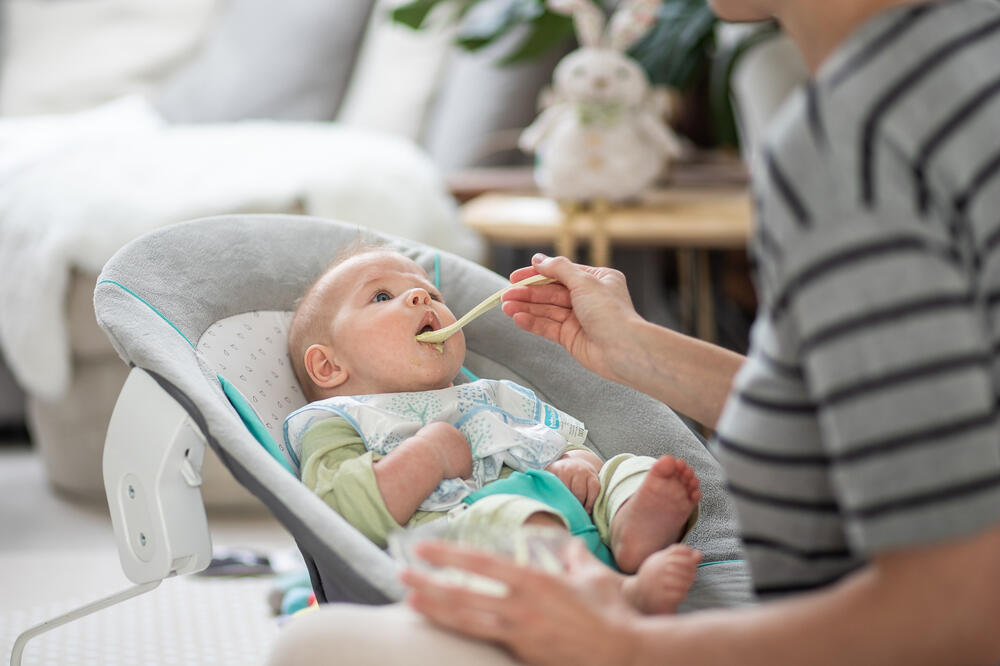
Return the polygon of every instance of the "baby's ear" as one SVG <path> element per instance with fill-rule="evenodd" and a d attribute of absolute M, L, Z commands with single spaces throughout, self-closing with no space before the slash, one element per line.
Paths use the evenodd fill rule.
<path fill-rule="evenodd" d="M 347 370 L 337 364 L 331 347 L 319 344 L 313 344 L 306 351 L 304 355 L 304 367 L 312 381 L 317 387 L 325 389 L 333 389 L 344 383 L 348 378 L 349 374 Z"/>

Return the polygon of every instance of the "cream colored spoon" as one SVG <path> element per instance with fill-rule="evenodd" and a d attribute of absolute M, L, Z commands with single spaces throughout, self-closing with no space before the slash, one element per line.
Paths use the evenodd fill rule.
<path fill-rule="evenodd" d="M 503 288 L 491 295 L 455 322 L 438 330 L 425 332 L 416 336 L 417 341 L 434 344 L 443 342 L 469 323 L 500 303 L 502 294 L 512 288 L 518 286 L 537 285 L 550 283 L 556 280 L 540 275 L 535 275 Z"/>

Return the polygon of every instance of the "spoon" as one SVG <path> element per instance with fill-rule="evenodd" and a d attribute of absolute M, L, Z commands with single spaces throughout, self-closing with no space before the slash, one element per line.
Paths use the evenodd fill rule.
<path fill-rule="evenodd" d="M 502 294 L 513 287 L 540 284 L 548 284 L 556 280 L 541 275 L 535 275 L 503 288 L 491 295 L 455 322 L 440 329 L 423 333 L 416 336 L 416 341 L 428 343 L 442 343 L 463 327 L 500 303 Z"/>

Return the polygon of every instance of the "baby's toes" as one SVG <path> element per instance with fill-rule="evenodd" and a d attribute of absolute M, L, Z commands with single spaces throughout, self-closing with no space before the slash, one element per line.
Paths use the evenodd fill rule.
<path fill-rule="evenodd" d="M 687 486 L 688 490 L 692 492 L 700 487 L 700 482 L 698 478 L 691 469 L 691 473 L 684 478 L 685 485 Z"/>
<path fill-rule="evenodd" d="M 678 474 L 678 464 L 680 461 L 673 457 L 668 455 L 665 455 L 657 460 L 654 465 L 657 469 L 657 471 L 665 477 L 673 476 Z"/>

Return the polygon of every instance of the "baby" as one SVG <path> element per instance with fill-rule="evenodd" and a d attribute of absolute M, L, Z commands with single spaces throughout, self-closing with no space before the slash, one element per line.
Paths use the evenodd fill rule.
<path fill-rule="evenodd" d="M 297 378 L 311 404 L 289 416 L 285 426 L 287 444 L 300 466 L 303 482 L 376 544 L 384 547 L 389 531 L 442 518 L 496 526 L 551 525 L 583 537 L 594 553 L 624 573 L 622 584 L 628 598 L 644 613 L 673 612 L 693 580 L 700 553 L 678 543 L 693 523 L 700 495 L 698 480 L 689 465 L 668 455 L 658 459 L 622 454 L 605 463 L 585 445 L 583 424 L 537 399 L 531 391 L 512 383 L 487 380 L 452 386 L 465 358 L 465 340 L 461 330 L 439 346 L 416 341 L 415 335 L 453 323 L 456 319 L 422 268 L 402 254 L 382 248 L 358 247 L 332 265 L 302 296 L 289 329 L 289 348 Z"/>

